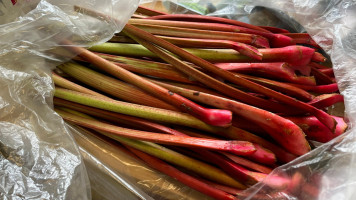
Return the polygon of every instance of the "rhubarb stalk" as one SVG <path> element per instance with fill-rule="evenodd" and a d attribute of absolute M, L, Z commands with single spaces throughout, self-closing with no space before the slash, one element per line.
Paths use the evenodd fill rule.
<path fill-rule="evenodd" d="M 72 77 L 90 86 L 106 93 L 114 96 L 120 99 L 122 99 L 128 102 L 140 104 L 165 109 L 178 111 L 175 107 L 150 95 L 135 87 L 126 83 L 99 73 L 83 66 L 75 63 L 66 63 L 57 67 Z"/>
<path fill-rule="evenodd" d="M 156 16 L 152 17 L 146 19 L 163 20 L 171 20 L 190 21 L 195 21 L 209 23 L 213 22 L 214 23 L 219 23 L 228 24 L 245 27 L 251 29 L 258 30 L 264 32 L 270 32 L 260 27 L 249 24 L 242 22 L 234 20 L 224 18 L 208 16 L 197 15 L 187 14 L 169 14 L 167 15 Z"/>
<path fill-rule="evenodd" d="M 285 35 L 269 33 L 248 28 L 240 26 L 223 24 L 219 23 L 209 23 L 191 22 L 179 21 L 161 20 L 139 19 L 141 20 L 135 19 L 129 19 L 129 23 L 133 25 L 158 25 L 163 26 L 176 27 L 194 29 L 205 30 L 225 32 L 236 33 L 243 33 L 259 35 L 268 39 L 273 47 L 282 47 L 292 45 L 296 45 L 293 39 Z"/>
<path fill-rule="evenodd" d="M 239 155 L 248 155 L 254 153 L 256 150 L 252 144 L 248 142 L 240 141 L 232 141 L 214 140 L 182 136 L 178 136 L 162 134 L 150 132 L 141 131 L 118 127 L 107 123 L 101 122 L 91 119 L 89 119 L 74 115 L 60 110 L 55 111 L 62 116 L 66 120 L 81 126 L 110 133 L 115 135 L 122 136 L 133 139 L 137 139 L 147 141 L 155 142 L 163 144 L 175 145 L 180 146 L 195 147 L 207 149 L 211 149 L 225 151 L 233 153 Z"/>
<path fill-rule="evenodd" d="M 180 171 L 177 169 L 158 159 L 145 153 L 129 147 L 129 150 L 133 152 L 134 154 L 140 158 L 150 166 L 155 169 L 172 177 L 186 185 L 194 189 L 203 193 L 216 199 L 223 200 L 233 200 L 236 198 L 235 197 L 229 194 L 218 189 L 216 189 L 201 181 Z"/>
<path fill-rule="evenodd" d="M 313 114 L 332 131 L 335 129 L 336 124 L 335 120 L 326 113 L 314 107 L 302 102 L 296 100 L 288 96 L 282 94 L 275 91 L 252 82 L 231 73 L 227 71 L 221 69 L 205 60 L 195 56 L 172 44 L 162 39 L 156 37 L 151 34 L 144 31 L 129 24 L 127 24 L 124 29 L 124 32 L 132 37 L 139 38 L 144 38 L 174 53 L 192 63 L 209 71 L 238 85 L 248 88 L 252 90 L 273 98 L 281 102 L 294 107 Z M 284 47 L 285 51 L 290 52 L 298 50 L 298 58 L 302 60 L 303 57 L 310 55 L 314 56 L 314 50 L 306 47 L 298 46 L 287 46 L 289 47 Z"/>
<path fill-rule="evenodd" d="M 170 91 L 151 82 L 144 79 L 139 76 L 128 71 L 116 65 L 111 62 L 106 60 L 87 50 L 79 47 L 75 47 L 68 47 L 73 51 L 80 54 L 81 57 L 103 70 L 119 78 L 136 86 L 165 101 L 186 112 L 195 116 L 205 122 L 212 125 L 219 126 L 227 126 L 231 121 L 232 116 L 230 111 L 226 110 L 208 109 L 204 108 L 185 98 L 173 93 Z"/>
<path fill-rule="evenodd" d="M 287 63 L 273 62 L 275 63 L 220 63 L 214 64 L 217 66 L 225 70 L 234 72 L 243 73 L 255 74 L 264 77 L 276 78 L 277 79 L 293 83 L 300 84 L 312 85 L 316 85 L 315 79 L 312 77 L 297 76 L 295 73 L 295 69 L 291 68 Z"/>
<path fill-rule="evenodd" d="M 208 39 L 215 40 L 225 40 L 238 42 L 252 45 L 257 47 L 264 48 L 269 48 L 269 43 L 267 39 L 261 36 L 243 33 L 236 33 L 216 31 L 203 30 L 184 28 L 164 26 L 154 25 L 150 25 L 136 24 L 135 26 L 152 34 L 163 36 L 183 37 L 188 38 Z"/>
<path fill-rule="evenodd" d="M 266 131 L 277 141 L 285 148 L 292 153 L 298 155 L 302 155 L 310 151 L 309 145 L 305 138 L 302 130 L 292 122 L 284 118 L 272 113 L 252 106 L 228 99 L 221 97 L 216 96 L 205 93 L 178 87 L 162 83 L 156 82 L 157 83 L 168 89 L 193 100 L 217 107 L 222 108 L 228 109 L 237 114 L 260 125 L 262 124 L 265 126 L 269 127 Z"/>

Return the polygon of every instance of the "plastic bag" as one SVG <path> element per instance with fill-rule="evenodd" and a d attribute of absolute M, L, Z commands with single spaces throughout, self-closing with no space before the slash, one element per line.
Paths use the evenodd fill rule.
<path fill-rule="evenodd" d="M 2 0 L 0 6 L 0 116 L 0 199 L 91 199 L 88 176 L 77 146 L 60 116 L 54 112 L 52 100 L 54 87 L 51 78 L 51 70 L 57 65 L 69 58 L 61 56 L 58 52 L 61 41 L 70 38 L 74 43 L 85 47 L 108 40 L 116 31 L 120 31 L 137 6 L 139 0 L 102 0 L 62 1 L 46 0 L 18 1 Z M 105 12 L 112 16 L 121 20 L 122 24 L 116 24 L 111 21 L 102 21 L 74 12 L 73 5 L 84 6 L 88 8 L 94 8 L 101 12 Z M 72 57 L 76 55 L 65 55 Z"/>
<path fill-rule="evenodd" d="M 330 55 L 340 91 L 345 96 L 345 113 L 340 113 L 340 109 L 334 109 L 332 114 L 345 116 L 349 121 L 349 129 L 345 134 L 317 148 L 310 153 L 276 169 L 271 175 L 277 175 L 290 178 L 297 183 L 297 188 L 288 188 L 283 191 L 275 191 L 268 187 L 262 182 L 247 190 L 238 199 L 356 199 L 354 188 L 356 181 L 356 175 L 354 171 L 356 167 L 356 132 L 354 125 L 356 118 L 356 90 L 354 86 L 356 82 L 356 75 L 352 69 L 356 61 L 356 23 L 354 19 L 356 7 L 356 2 L 351 0 L 278 0 L 274 1 L 254 0 L 210 0 L 165 0 L 162 4 L 168 13 L 196 13 L 230 18 L 258 25 L 276 26 L 298 32 L 306 31 L 312 35 L 314 40 Z M 126 177 L 124 182 L 116 181 L 127 187 L 133 186 L 137 187 L 140 194 L 146 193 L 155 199 L 209 199 L 203 195 L 193 196 L 196 192 L 157 172 L 146 167 L 136 160 L 117 156 L 123 153 L 110 142 L 100 147 L 91 147 L 93 151 L 110 152 L 110 159 L 118 158 L 115 161 L 124 167 L 116 168 L 98 157 L 97 167 L 102 168 L 108 167 L 111 171 L 106 174 L 117 175 L 121 177 Z M 140 3 L 151 2 L 152 8 L 162 2 L 148 0 L 144 0 Z M 137 173 L 145 176 L 151 173 L 152 177 L 138 178 Z M 169 196 L 185 192 L 187 196 Z M 87 142 L 99 140 L 94 138 L 85 138 Z M 106 180 L 114 180 L 113 177 Z M 107 184 L 103 181 L 99 184 Z"/>

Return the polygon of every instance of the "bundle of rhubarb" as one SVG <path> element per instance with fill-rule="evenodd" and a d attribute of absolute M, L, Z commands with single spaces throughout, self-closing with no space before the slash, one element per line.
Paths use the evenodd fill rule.
<path fill-rule="evenodd" d="M 325 143 L 345 132 L 347 126 L 342 117 L 332 116 L 325 111 L 333 105 L 343 101 L 334 78 L 332 68 L 325 66 L 326 58 L 319 52 L 320 48 L 308 34 L 290 33 L 286 30 L 270 27 L 261 27 L 223 18 L 183 14 L 168 14 L 140 7 L 121 33 L 113 37 L 109 42 L 92 47 L 88 50 L 70 45 L 66 48 L 79 55 L 70 62 L 60 65 L 52 75 L 56 85 L 54 102 L 56 111 L 68 122 L 95 133 L 104 135 L 119 142 L 128 149 L 131 154 L 154 168 L 203 193 L 217 199 L 233 199 L 245 189 L 263 180 L 275 168 L 311 151 L 310 141 Z M 276 190 L 297 192 L 295 178 L 288 179 L 276 176 L 266 179 L 265 184 Z M 95 12 L 81 8 L 76 10 L 89 15 Z M 108 17 L 103 14 L 94 13 L 104 19 Z"/>

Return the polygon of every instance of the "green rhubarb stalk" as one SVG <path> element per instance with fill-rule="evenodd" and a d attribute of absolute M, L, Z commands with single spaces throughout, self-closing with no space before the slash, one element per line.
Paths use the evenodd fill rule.
<path fill-rule="evenodd" d="M 68 80 L 60 76 L 53 72 L 52 73 L 52 78 L 56 86 L 57 86 L 71 90 L 72 90 L 84 93 L 93 95 L 102 97 L 103 98 L 107 98 L 106 96 L 96 92 L 88 89 L 82 86 Z"/>
<path fill-rule="evenodd" d="M 67 74 L 85 84 L 118 98 L 128 102 L 140 104 L 169 110 L 173 110 L 178 111 L 175 107 L 144 92 L 136 87 L 129 84 L 110 77 L 97 72 L 81 65 L 76 63 L 66 63 L 57 67 Z"/>
<path fill-rule="evenodd" d="M 144 119 L 121 114 L 108 111 L 87 106 L 76 103 L 58 98 L 54 97 L 53 101 L 55 106 L 58 107 L 58 106 L 67 108 L 83 113 L 111 122 L 116 124 L 121 125 L 132 127 L 136 129 L 142 130 L 146 130 L 154 132 L 160 132 L 175 135 L 185 135 L 185 134 L 163 125 L 154 122 L 149 120 Z"/>
<path fill-rule="evenodd" d="M 62 116 L 65 120 L 91 129 L 103 131 L 115 135 L 135 139 L 153 142 L 170 145 L 190 147 L 200 148 L 205 149 L 217 150 L 229 152 L 239 155 L 246 155 L 253 154 L 256 150 L 252 143 L 243 141 L 232 141 L 214 140 L 183 136 L 168 135 L 164 134 L 142 131 L 124 128 L 116 126 L 106 123 L 98 121 L 93 119 L 89 119 L 56 109 L 56 112 Z"/>
<path fill-rule="evenodd" d="M 286 62 L 298 66 L 310 63 L 311 56 L 305 57 L 298 56 L 297 51 L 293 51 L 293 55 L 291 52 L 290 56 L 283 56 L 283 51 L 277 54 L 275 49 L 282 49 L 284 48 L 264 49 L 259 49 L 263 56 L 261 61 L 255 60 L 248 57 L 240 54 L 233 50 L 227 49 L 209 49 L 187 48 L 182 48 L 186 51 L 205 60 L 212 62 L 245 62 Z M 109 43 L 104 43 L 91 47 L 90 50 L 103 53 L 119 55 L 123 56 L 142 57 L 147 57 L 158 58 L 158 56 L 151 52 L 141 45 L 137 44 L 110 43 Z M 297 46 L 291 46 L 294 47 L 299 47 Z"/>
<path fill-rule="evenodd" d="M 231 122 L 232 117 L 232 113 L 230 111 L 226 110 L 211 109 L 205 108 L 179 95 L 173 93 L 168 90 L 153 83 L 123 68 L 118 66 L 111 62 L 102 58 L 95 54 L 87 50 L 80 47 L 68 46 L 69 49 L 74 52 L 80 54 L 79 56 L 103 70 L 127 82 L 132 84 L 166 102 L 196 117 L 209 124 L 216 126 L 229 126 Z"/>
<path fill-rule="evenodd" d="M 243 43 L 225 40 L 205 39 L 188 38 L 172 37 L 162 36 L 158 36 L 158 37 L 170 42 L 171 43 L 176 45 L 180 47 L 203 48 L 220 48 L 233 49 L 235 50 L 241 54 L 255 59 L 260 60 L 262 59 L 262 55 L 258 50 L 258 49 L 252 46 Z"/>
<path fill-rule="evenodd" d="M 114 64 L 118 65 L 132 72 L 138 73 L 139 74 L 151 76 L 155 77 L 160 78 L 187 83 L 193 83 L 193 79 L 192 81 L 188 76 L 183 73 L 179 71 L 174 69 L 171 65 L 163 63 L 145 60 L 137 59 L 132 58 L 100 53 L 95 53 L 98 55 L 103 58 L 108 60 L 114 62 Z"/>

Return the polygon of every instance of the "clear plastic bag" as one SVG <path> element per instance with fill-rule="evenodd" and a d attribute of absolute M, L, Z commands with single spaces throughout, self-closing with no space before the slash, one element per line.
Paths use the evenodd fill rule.
<path fill-rule="evenodd" d="M 138 5 L 138 0 L 101 0 L 58 1 L 50 0 L 16 1 L 2 0 L 0 7 L 0 115 L 0 199 L 91 199 L 89 180 L 77 145 L 61 117 L 53 111 L 53 105 L 52 100 L 54 87 L 51 78 L 51 70 L 57 65 L 76 55 L 60 56 L 59 52 L 60 42 L 69 38 L 77 45 L 87 47 L 96 43 L 106 41 L 116 32 L 121 30 Z M 102 21 L 74 12 L 73 5 L 80 5 L 103 12 L 121 20 L 121 24 L 116 24 L 112 21 Z"/>
<path fill-rule="evenodd" d="M 356 2 L 352 0 L 284 0 L 269 1 L 261 0 L 210 0 L 165 0 L 161 3 L 168 13 L 196 13 L 230 18 L 258 25 L 275 26 L 288 29 L 297 32 L 307 31 L 331 58 L 336 78 L 341 92 L 345 98 L 345 114 L 336 108 L 333 114 L 344 115 L 348 120 L 349 129 L 345 134 L 327 143 L 320 146 L 308 154 L 274 170 L 271 176 L 276 175 L 290 178 L 295 182 L 297 187 L 274 190 L 268 187 L 262 182 L 247 190 L 238 199 L 346 199 L 356 199 L 356 194 L 354 187 L 356 180 L 356 141 L 356 131 L 354 127 L 356 120 L 356 91 L 355 87 L 356 77 L 353 67 L 356 62 L 356 23 L 354 19 L 356 12 Z M 152 171 L 159 178 L 133 179 L 128 178 L 126 183 L 137 187 L 155 199 L 208 199 L 207 197 L 190 195 L 191 191 L 181 184 L 156 172 Z M 146 174 L 150 169 L 140 165 L 138 161 L 133 164 L 122 158 L 119 162 L 129 169 L 122 170 L 118 169 L 112 173 L 120 176 L 133 177 L 139 173 Z M 162 2 L 157 1 L 144 0 L 140 3 L 151 3 L 151 9 Z M 182 191 L 188 195 L 185 196 L 168 196 Z M 108 146 L 103 146 L 101 150 L 106 152 L 108 148 L 114 148 L 113 143 Z M 103 162 L 99 162 L 98 166 L 108 166 Z M 112 153 L 112 159 L 117 153 Z M 169 194 L 161 196 L 156 194 Z"/>

